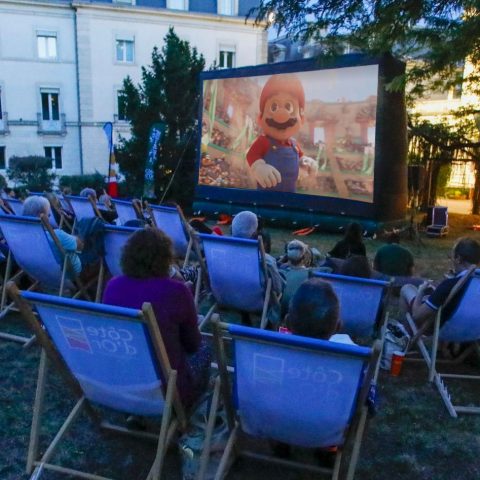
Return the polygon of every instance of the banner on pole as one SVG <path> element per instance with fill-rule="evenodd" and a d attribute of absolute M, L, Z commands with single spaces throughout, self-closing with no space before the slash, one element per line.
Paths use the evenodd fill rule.
<path fill-rule="evenodd" d="M 157 152 L 160 141 L 165 129 L 165 125 L 162 123 L 155 123 L 150 127 L 148 146 L 148 152 L 145 166 L 144 179 L 144 189 L 143 196 L 146 198 L 155 198 L 154 185 L 155 176 L 154 171 L 155 165 L 157 158 Z"/>
<path fill-rule="evenodd" d="M 119 170 L 116 162 L 115 155 L 113 140 L 113 125 L 110 121 L 104 124 L 103 129 L 107 138 L 108 143 L 109 155 L 109 161 L 107 181 L 107 193 L 112 197 L 118 197 L 118 187 L 117 178 Z"/>

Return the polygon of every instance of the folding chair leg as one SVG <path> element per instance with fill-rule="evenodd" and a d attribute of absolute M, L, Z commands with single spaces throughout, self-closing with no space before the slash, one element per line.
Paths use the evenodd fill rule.
<path fill-rule="evenodd" d="M 102 293 L 105 269 L 104 263 L 102 260 L 100 267 L 99 276 L 98 274 L 97 283 L 97 288 L 95 300 L 95 304 L 100 302 Z"/>
<path fill-rule="evenodd" d="M 267 282 L 267 286 L 266 289 L 264 302 L 260 326 L 261 329 L 265 329 L 267 324 L 268 318 L 267 319 L 268 308 L 270 301 L 270 299 L 272 283 L 271 279 L 269 278 Z"/>
<path fill-rule="evenodd" d="M 368 413 L 367 407 L 363 406 L 361 411 L 361 415 L 358 424 L 356 434 L 355 432 L 354 442 L 350 459 L 346 480 L 353 480 L 360 451 L 361 444 L 364 431 L 366 423 L 366 420 Z"/>
<path fill-rule="evenodd" d="M 82 411 L 86 401 L 85 397 L 81 397 L 77 402 L 53 440 L 44 454 L 40 462 L 43 463 L 47 463 L 52 456 L 56 448 L 63 437 L 68 431 L 71 427 L 73 423 Z"/>
<path fill-rule="evenodd" d="M 1 302 L 0 309 L 2 313 L 5 307 L 6 300 L 7 296 L 6 284 L 10 279 L 11 270 L 12 266 L 12 256 L 11 252 L 9 252 L 7 260 L 7 262 L 4 280 L 3 284 Z"/>
<path fill-rule="evenodd" d="M 156 454 L 153 464 L 147 478 L 148 479 L 156 480 L 160 478 L 164 460 L 165 453 L 170 439 L 177 427 L 177 422 L 175 419 L 170 423 L 172 412 L 173 399 L 176 386 L 176 378 L 177 376 L 176 371 L 172 371 L 168 380 L 167 390 L 164 409 L 162 415 L 161 425 Z"/>
<path fill-rule="evenodd" d="M 215 383 L 214 392 L 207 425 L 206 430 L 206 435 L 204 444 L 204 448 L 201 457 L 199 470 L 196 475 L 195 480 L 203 480 L 205 475 L 209 460 L 210 456 L 211 446 L 211 441 L 213 430 L 215 425 L 216 415 L 218 409 L 220 394 L 220 377 L 217 377 Z"/>
<path fill-rule="evenodd" d="M 214 304 L 209 310 L 205 316 L 203 320 L 199 325 L 198 327 L 201 332 L 203 327 L 203 326 L 207 324 L 212 316 L 215 312 L 218 304 L 216 303 L 214 303 Z"/>
<path fill-rule="evenodd" d="M 48 368 L 48 359 L 44 349 L 42 349 L 40 359 L 36 391 L 34 403 L 31 429 L 28 452 L 26 470 L 27 474 L 31 473 L 38 454 L 38 443 L 40 431 L 41 419 L 45 390 L 46 376 Z"/>
<path fill-rule="evenodd" d="M 433 380 L 447 409 L 450 415 L 454 418 L 458 418 L 457 412 L 451 401 L 451 398 L 449 393 L 439 374 L 435 371 Z"/>
<path fill-rule="evenodd" d="M 341 463 L 342 463 L 343 451 L 341 450 L 339 451 L 338 451 L 335 457 L 335 461 L 332 473 L 332 480 L 338 480 L 339 478 Z"/>
<path fill-rule="evenodd" d="M 214 480 L 222 480 L 228 472 L 229 467 L 230 467 L 234 460 L 235 454 L 235 444 L 238 434 L 238 423 L 232 431 L 229 438 L 223 454 L 217 471 Z"/>
<path fill-rule="evenodd" d="M 185 257 L 183 264 L 183 267 L 185 267 L 189 264 L 188 263 L 192 248 L 192 238 L 190 237 L 187 247 L 187 249 Z"/>

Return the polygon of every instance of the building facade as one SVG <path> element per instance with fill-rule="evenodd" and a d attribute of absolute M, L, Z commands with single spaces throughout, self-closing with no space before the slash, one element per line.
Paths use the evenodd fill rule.
<path fill-rule="evenodd" d="M 40 155 L 52 158 L 52 167 L 61 175 L 99 172 L 106 175 L 108 164 L 107 141 L 102 127 L 106 121 L 114 122 L 114 142 L 119 135 L 128 136 L 130 128 L 122 110 L 118 95 L 125 77 L 130 76 L 136 84 L 141 80 L 141 66 L 150 65 L 153 46 L 162 47 L 164 37 L 172 25 L 179 37 L 190 42 L 205 58 L 207 68 L 215 62 L 222 68 L 237 67 L 265 63 L 267 59 L 267 39 L 265 31 L 245 22 L 245 15 L 257 2 L 250 0 L 118 0 L 114 1 L 0 0 L 0 173 L 4 174 L 11 156 Z"/>

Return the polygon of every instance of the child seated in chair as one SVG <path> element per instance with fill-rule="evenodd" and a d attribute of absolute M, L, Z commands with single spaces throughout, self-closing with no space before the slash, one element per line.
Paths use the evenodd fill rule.
<path fill-rule="evenodd" d="M 337 333 L 341 327 L 341 321 L 339 315 L 339 300 L 330 284 L 317 278 L 312 278 L 301 284 L 291 299 L 288 313 L 285 318 L 287 327 L 292 334 L 340 343 L 355 345 L 349 335 Z M 270 441 L 270 445 L 275 455 L 282 458 L 290 456 L 291 446 L 282 442 Z M 315 453 L 322 465 L 331 467 L 334 457 L 334 449 L 317 449 Z"/>
<path fill-rule="evenodd" d="M 313 278 L 302 283 L 292 298 L 286 320 L 287 327 L 293 334 L 347 344 L 354 344 L 349 335 L 336 333 L 341 329 L 341 321 L 339 315 L 339 300 L 330 284 L 319 279 Z"/>

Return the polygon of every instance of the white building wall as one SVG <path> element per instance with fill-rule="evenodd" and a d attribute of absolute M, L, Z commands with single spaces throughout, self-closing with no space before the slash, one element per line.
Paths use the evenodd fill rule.
<path fill-rule="evenodd" d="M 79 163 L 79 147 L 75 55 L 73 29 L 73 11 L 67 6 L 47 4 L 39 2 L 12 2 L 5 0 L 0 5 L 0 84 L 2 99 L 2 110 L 8 114 L 8 134 L 0 134 L 0 145 L 6 147 L 6 160 L 15 155 L 44 155 L 44 146 L 62 146 L 63 169 L 57 173 L 77 172 Z M 40 88 L 52 88 L 59 91 L 60 114 L 64 114 L 67 125 L 66 134 L 39 134 L 38 116 L 41 111 Z M 55 32 L 57 36 L 57 58 L 53 60 L 39 59 L 37 49 L 37 31 L 48 31 Z"/>
<path fill-rule="evenodd" d="M 265 63 L 267 58 L 267 40 L 265 31 L 244 22 L 243 18 L 145 8 L 125 5 L 78 2 L 61 4 L 29 0 L 1 0 L 0 5 L 0 82 L 2 110 L 8 112 L 7 133 L 3 133 L 0 124 L 0 146 L 5 146 L 7 159 L 14 155 L 44 154 L 43 146 L 62 146 L 63 170 L 58 174 L 73 174 L 99 172 L 106 175 L 108 164 L 107 140 L 102 128 L 106 121 L 115 121 L 117 106 L 116 91 L 121 88 L 124 79 L 128 74 L 136 84 L 141 81 L 141 67 L 150 65 L 152 49 L 155 45 L 161 48 L 168 29 L 173 25 L 178 36 L 188 41 L 203 54 L 208 68 L 217 60 L 220 46 L 234 48 L 237 67 Z M 66 125 L 63 132 L 55 134 L 39 134 L 38 116 L 41 111 L 40 88 L 53 88 L 59 91 L 60 113 L 65 115 Z M 55 31 L 57 36 L 57 59 L 49 61 L 38 59 L 36 37 L 37 31 Z M 135 45 L 135 57 L 133 64 L 122 64 L 115 61 L 116 36 L 133 37 Z M 120 134 L 128 137 L 129 128 L 126 122 L 114 122 L 115 141 Z"/>

